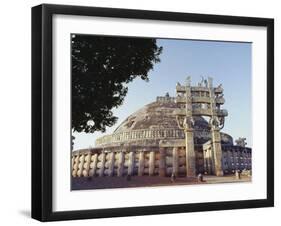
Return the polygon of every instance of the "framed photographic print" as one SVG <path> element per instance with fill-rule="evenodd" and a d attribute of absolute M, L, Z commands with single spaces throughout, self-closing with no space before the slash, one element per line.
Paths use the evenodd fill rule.
<path fill-rule="evenodd" d="M 247 208 L 274 206 L 274 19 L 152 11 L 43 4 L 32 8 L 32 217 L 41 221 L 46 221 L 127 216 Z"/>

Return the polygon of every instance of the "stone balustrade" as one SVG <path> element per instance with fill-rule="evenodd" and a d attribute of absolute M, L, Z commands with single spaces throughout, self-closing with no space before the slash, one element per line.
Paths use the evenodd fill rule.
<path fill-rule="evenodd" d="M 211 99 L 210 97 L 202 96 L 192 96 L 192 103 L 211 103 Z M 177 98 L 176 96 L 176 103 L 186 103 L 186 97 L 182 96 L 178 96 Z"/>
<path fill-rule="evenodd" d="M 135 147 L 117 147 L 109 149 L 96 148 L 87 150 L 75 151 L 72 154 L 72 177 L 94 177 L 115 176 L 120 177 L 128 175 L 135 176 L 171 176 L 172 173 L 177 176 L 185 176 L 186 168 L 186 154 L 184 146 L 170 147 L 167 145 L 163 145 L 163 147 L 155 147 L 151 149 L 144 148 L 139 146 Z M 251 170 L 251 149 L 237 146 L 223 145 L 222 148 L 222 167 L 225 173 L 232 173 L 236 170 Z M 214 174 L 214 158 L 212 152 L 210 143 L 206 143 L 202 151 L 196 151 L 196 168 L 202 173 Z"/>
<path fill-rule="evenodd" d="M 129 142 L 147 140 L 151 139 L 155 140 L 164 139 L 183 139 L 184 137 L 184 132 L 180 129 L 153 129 L 155 130 L 149 129 L 151 130 L 136 130 L 132 131 L 115 133 L 110 135 L 106 135 L 97 139 L 96 140 L 96 144 L 95 142 L 96 147 L 102 147 L 108 144 L 114 145 L 114 144 L 118 143 Z M 210 139 L 211 135 L 210 136 L 210 131 L 206 130 L 200 130 L 199 128 L 195 130 L 194 129 L 194 133 L 195 137 L 199 138 Z M 225 143 L 230 142 L 232 145 L 232 138 L 228 135 L 221 133 L 222 139 Z"/>
<path fill-rule="evenodd" d="M 120 143 L 118 142 L 132 141 L 148 139 L 154 139 L 173 138 L 178 139 L 184 138 L 184 134 L 182 130 L 178 129 L 148 129 L 150 130 L 144 129 L 145 130 L 139 129 L 141 130 L 134 130 L 132 131 L 115 133 L 110 135 L 106 135 L 97 139 L 95 144 L 97 147 L 101 146 L 105 144 Z"/>

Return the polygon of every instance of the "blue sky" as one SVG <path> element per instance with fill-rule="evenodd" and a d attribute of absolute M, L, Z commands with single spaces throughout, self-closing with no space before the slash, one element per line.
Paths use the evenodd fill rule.
<path fill-rule="evenodd" d="M 94 147 L 95 139 L 106 134 L 111 134 L 120 123 L 131 114 L 148 103 L 155 101 L 157 96 L 163 96 L 168 91 L 170 96 L 174 96 L 176 82 L 183 83 L 187 76 L 191 76 L 192 84 L 195 85 L 201 80 L 201 76 L 208 77 L 213 77 L 213 81 L 214 87 L 222 83 L 224 90 L 224 96 L 226 101 L 223 108 L 228 110 L 229 114 L 225 121 L 225 126 L 222 131 L 231 135 L 235 140 L 239 137 L 247 137 L 248 147 L 252 146 L 252 126 L 251 85 L 251 60 L 251 43 L 211 41 L 181 40 L 169 39 L 158 39 L 157 44 L 163 47 L 163 51 L 160 56 L 161 62 L 155 65 L 153 70 L 149 72 L 149 83 L 140 79 L 136 79 L 128 85 L 129 90 L 123 105 L 112 111 L 119 118 L 118 122 L 104 133 L 97 132 L 92 134 L 79 133 L 74 133 L 75 138 L 74 150 L 82 148 Z"/>

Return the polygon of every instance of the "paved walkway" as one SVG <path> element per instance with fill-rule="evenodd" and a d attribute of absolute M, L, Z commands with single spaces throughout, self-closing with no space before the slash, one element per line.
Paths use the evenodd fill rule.
<path fill-rule="evenodd" d="M 226 183 L 243 182 L 251 182 L 251 177 L 246 176 L 242 176 L 240 180 L 236 179 L 236 177 L 232 175 L 230 176 L 222 176 L 220 177 L 208 175 L 206 176 L 204 176 L 204 181 L 205 179 L 206 183 L 210 184 L 217 183 Z"/>
<path fill-rule="evenodd" d="M 178 177 L 173 183 L 169 177 L 147 176 L 140 177 L 134 176 L 129 179 L 125 177 L 99 177 L 87 178 L 83 177 L 79 178 L 72 178 L 72 190 L 96 189 L 115 188 L 137 187 L 160 186 L 173 186 L 177 185 L 198 184 L 203 184 L 226 183 L 249 182 L 251 181 L 251 177 L 243 177 L 239 180 L 234 177 L 236 176 L 224 176 L 220 177 L 214 176 L 204 176 L 203 182 L 198 182 L 196 178 L 192 178 Z"/>

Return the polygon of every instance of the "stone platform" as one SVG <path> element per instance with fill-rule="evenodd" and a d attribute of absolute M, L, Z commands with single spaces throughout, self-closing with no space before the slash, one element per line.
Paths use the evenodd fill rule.
<path fill-rule="evenodd" d="M 192 179 L 183 177 L 176 178 L 174 182 L 171 181 L 171 178 L 167 177 L 159 177 L 155 176 L 151 177 L 143 177 L 133 176 L 129 181 L 127 177 L 95 177 L 91 178 L 81 177 L 72 178 L 72 190 L 81 190 L 94 189 L 117 188 L 126 188 L 147 187 L 166 186 L 189 185 L 203 185 L 207 184 L 228 183 L 251 182 L 251 177 L 244 176 L 240 179 L 236 179 L 234 175 L 228 176 L 223 176 L 221 177 L 208 175 L 203 178 L 204 182 L 198 182 L 197 179 L 193 178 Z"/>

